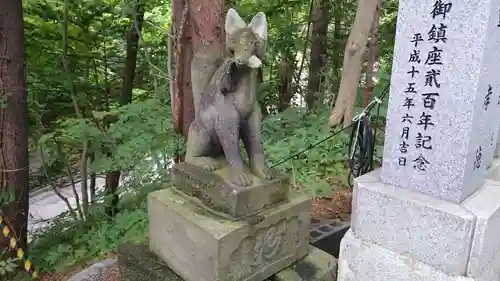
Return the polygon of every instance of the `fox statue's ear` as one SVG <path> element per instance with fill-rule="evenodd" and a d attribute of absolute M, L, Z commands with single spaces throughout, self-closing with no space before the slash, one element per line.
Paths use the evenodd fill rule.
<path fill-rule="evenodd" d="M 252 19 L 249 25 L 248 25 L 258 37 L 261 41 L 267 41 L 268 33 L 268 29 L 266 17 L 264 13 L 262 12 L 258 12 Z"/>
<path fill-rule="evenodd" d="M 225 21 L 225 30 L 227 35 L 232 35 L 234 32 L 247 26 L 245 22 L 233 8 L 230 8 L 227 13 Z"/>

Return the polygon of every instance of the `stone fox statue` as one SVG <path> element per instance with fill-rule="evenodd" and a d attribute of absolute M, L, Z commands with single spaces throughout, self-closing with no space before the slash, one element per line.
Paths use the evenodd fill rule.
<path fill-rule="evenodd" d="M 190 126 L 187 143 L 186 162 L 193 165 L 212 171 L 219 168 L 220 162 L 215 159 L 224 155 L 228 165 L 229 173 L 229 181 L 240 186 L 247 186 L 252 184 L 252 178 L 245 170 L 239 147 L 240 136 L 248 155 L 250 171 L 257 177 L 263 180 L 271 179 L 271 173 L 265 165 L 263 149 L 261 141 L 261 111 L 256 100 L 257 82 L 257 70 L 261 67 L 267 39 L 267 22 L 264 12 L 257 13 L 248 26 L 234 9 L 229 9 L 225 20 L 226 42 L 227 53 L 223 58 L 218 51 L 209 46 L 202 47 L 194 56 L 191 64 L 192 74 L 192 84 L 195 113 L 195 118 Z"/>

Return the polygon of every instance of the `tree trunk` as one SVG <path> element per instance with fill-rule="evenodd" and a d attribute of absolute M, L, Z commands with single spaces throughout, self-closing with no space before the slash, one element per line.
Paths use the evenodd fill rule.
<path fill-rule="evenodd" d="M 144 10 L 143 5 L 140 0 L 136 1 L 136 5 L 132 23 L 127 33 L 126 53 L 126 57 L 121 93 L 120 104 L 123 105 L 130 104 L 132 101 L 132 92 L 133 88 L 136 69 L 138 50 L 138 46 L 144 18 Z"/>
<path fill-rule="evenodd" d="M 78 103 L 77 93 L 72 76 L 73 72 L 72 66 L 68 52 L 69 52 L 68 38 L 69 14 L 69 0 L 65 0 L 63 8 L 62 36 L 63 44 L 62 48 L 63 58 L 62 56 L 64 70 L 66 74 L 70 87 L 70 93 L 76 116 L 82 120 L 84 117 L 83 113 Z M 82 147 L 82 152 L 80 162 L 81 187 L 82 203 L 81 205 L 84 217 L 88 214 L 89 206 L 87 179 L 88 169 L 87 164 L 89 143 L 88 139 L 84 136 Z"/>
<path fill-rule="evenodd" d="M 97 176 L 95 172 L 92 172 L 90 175 L 90 183 L 89 187 L 90 199 L 91 204 L 95 202 L 97 196 L 96 187 L 96 180 Z"/>
<path fill-rule="evenodd" d="M 57 184 L 53 181 L 52 177 L 49 174 L 47 170 L 47 165 L 45 159 L 45 153 L 41 144 L 39 147 L 42 165 L 41 168 L 44 175 L 49 182 L 49 184 L 54 192 L 65 204 L 70 213 L 70 214 L 74 221 L 78 221 L 78 217 L 76 212 L 75 211 L 72 207 L 69 201 L 60 191 L 60 190 L 64 185 L 64 181 L 61 181 L 61 183 Z M 80 210 L 79 202 L 78 198 L 76 198 L 77 206 L 78 210 Z"/>
<path fill-rule="evenodd" d="M 327 52 L 327 34 L 329 21 L 330 5 L 330 0 L 315 0 L 312 16 L 311 41 L 310 63 L 309 68 L 309 73 L 307 89 L 307 93 L 305 98 L 308 110 L 313 112 L 317 106 L 323 103 L 323 95 L 320 94 L 320 86 L 324 76 L 324 67 L 326 62 Z"/>
<path fill-rule="evenodd" d="M 186 137 L 191 123 L 194 118 L 194 109 L 191 85 L 191 74 L 190 65 L 193 54 L 202 44 L 215 44 L 222 53 L 225 45 L 224 18 L 224 0 L 216 0 L 212 1 L 200 0 L 174 0 L 173 3 L 175 34 L 174 47 L 175 77 L 172 102 L 174 126 L 176 131 Z"/>
<path fill-rule="evenodd" d="M 307 40 L 307 38 L 310 38 L 310 32 L 315 1 L 311 0 L 309 4 L 309 8 L 308 15 L 309 13 L 308 21 L 307 25 L 304 31 L 304 36 L 302 36 L 304 41 L 305 41 L 304 44 L 303 48 L 301 52 L 301 57 L 299 66 L 297 72 L 295 72 L 295 79 L 294 94 L 297 93 L 302 97 L 303 91 L 301 84 L 304 65 L 305 60 L 310 40 Z M 302 104 L 302 99 L 301 102 Z"/>
<path fill-rule="evenodd" d="M 332 43 L 333 49 L 333 54 L 340 54 L 332 56 L 331 60 L 331 64 L 334 70 L 334 76 L 332 85 L 332 89 L 335 89 L 330 98 L 328 104 L 333 104 L 333 100 L 334 101 L 339 88 L 340 76 L 341 71 L 340 70 L 343 56 L 341 54 L 341 49 L 344 45 L 341 40 L 342 36 L 342 21 L 343 17 L 342 8 L 342 0 L 333 0 L 334 25 L 333 38 L 334 36 L 333 45 Z"/>
<path fill-rule="evenodd" d="M 119 197 L 117 191 L 119 184 L 120 175 L 120 171 L 111 171 L 106 173 L 105 188 L 106 203 L 105 214 L 110 217 L 114 217 L 118 213 L 118 209 Z"/>
<path fill-rule="evenodd" d="M 293 68 L 294 70 L 293 56 L 287 56 L 287 58 L 282 58 L 279 63 L 278 67 L 279 81 L 279 93 L 278 108 L 278 112 L 282 112 L 289 108 L 291 103 L 292 98 L 294 93 L 293 84 Z M 290 63 L 285 59 L 291 59 L 291 63 Z"/>
<path fill-rule="evenodd" d="M 82 198 L 82 209 L 84 217 L 83 220 L 88 215 L 89 209 L 89 204 L 88 181 L 87 183 L 88 175 L 88 159 L 89 141 L 86 139 L 84 139 L 80 162 L 80 173 L 81 179 L 80 186 Z"/>
<path fill-rule="evenodd" d="M 77 191 L 75 178 L 73 172 L 72 168 L 70 163 L 66 163 L 66 169 L 67 173 L 73 193 L 75 197 L 77 211 L 81 219 L 84 220 L 85 218 L 84 213 L 81 206 L 80 201 L 80 199 Z"/>
<path fill-rule="evenodd" d="M 14 192 L 14 200 L 6 204 L 2 204 L 1 209 L 10 227 L 18 239 L 21 248 L 26 249 L 27 239 L 27 227 L 29 208 L 29 172 L 28 149 L 28 111 L 24 45 L 24 27 L 22 1 L 10 0 L 2 0 L 0 12 L 0 98 L 3 105 L 0 110 L 0 192 Z M 0 250 L 7 246 L 8 241 L 0 239 Z"/>
<path fill-rule="evenodd" d="M 354 109 L 361 72 L 363 56 L 366 50 L 367 41 L 369 36 L 376 10 L 378 1 L 368 0 L 359 0 L 355 20 L 353 25 L 345 48 L 341 80 L 339 91 L 334 108 L 329 119 L 329 126 L 333 127 L 343 122 L 345 126 L 349 126 L 352 122 Z"/>
<path fill-rule="evenodd" d="M 368 58 L 366 66 L 366 83 L 365 88 L 363 94 L 362 106 L 367 107 L 370 101 L 374 87 L 374 83 L 373 79 L 375 72 L 375 64 L 378 60 L 380 51 L 379 30 L 380 20 L 380 10 L 381 0 L 377 0 L 377 8 L 376 8 L 371 30 L 371 34 L 368 43 Z"/>
<path fill-rule="evenodd" d="M 120 106 L 126 105 L 132 103 L 132 95 L 136 70 L 138 50 L 138 46 L 142 29 L 144 18 L 144 5 L 138 0 L 132 17 L 133 22 L 130 27 L 127 34 L 126 51 L 126 58 L 122 84 L 121 91 Z M 105 189 L 105 193 L 109 200 L 105 211 L 108 216 L 112 217 L 116 215 L 118 211 L 118 207 L 119 197 L 117 193 L 121 172 L 119 171 L 106 171 Z M 111 122 L 105 122 L 104 126 L 107 130 Z"/>
<path fill-rule="evenodd" d="M 89 188 L 90 198 L 90 202 L 93 203 L 95 202 L 97 194 L 96 185 L 96 180 L 97 176 L 95 172 L 92 172 L 90 175 L 90 183 Z M 95 153 L 91 153 L 89 159 L 91 167 L 92 165 L 92 164 L 95 160 Z"/>

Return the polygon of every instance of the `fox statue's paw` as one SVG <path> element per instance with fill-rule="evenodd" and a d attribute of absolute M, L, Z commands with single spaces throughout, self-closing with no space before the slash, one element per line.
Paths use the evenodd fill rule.
<path fill-rule="evenodd" d="M 252 176 L 244 171 L 242 170 L 238 171 L 230 171 L 229 176 L 229 181 L 234 184 L 240 186 L 248 186 L 252 184 Z"/>
<path fill-rule="evenodd" d="M 264 167 L 257 168 L 259 167 L 254 167 L 252 168 L 252 172 L 254 175 L 262 180 L 271 180 L 273 177 L 271 170 L 268 167 L 264 166 Z"/>
<path fill-rule="evenodd" d="M 215 159 L 210 157 L 194 157 L 186 160 L 187 163 L 201 168 L 207 171 L 211 172 L 221 168 L 221 163 Z"/>

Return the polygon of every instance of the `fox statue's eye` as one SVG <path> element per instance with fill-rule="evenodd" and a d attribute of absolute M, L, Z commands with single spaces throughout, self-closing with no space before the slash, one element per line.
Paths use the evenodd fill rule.
<path fill-rule="evenodd" d="M 232 56 L 234 56 L 235 52 L 233 49 L 230 49 L 229 51 Z"/>

